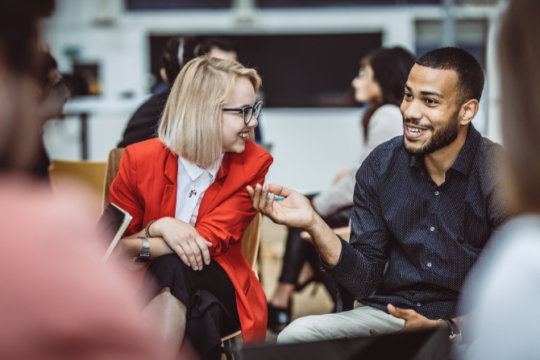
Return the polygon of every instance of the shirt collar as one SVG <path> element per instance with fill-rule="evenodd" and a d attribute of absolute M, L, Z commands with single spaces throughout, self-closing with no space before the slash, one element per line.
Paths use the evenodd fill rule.
<path fill-rule="evenodd" d="M 460 152 L 456 160 L 450 169 L 455 170 L 467 176 L 471 170 L 474 160 L 475 155 L 481 140 L 481 135 L 475 128 L 471 122 L 468 132 L 465 143 Z M 412 155 L 409 163 L 410 167 L 422 168 L 424 161 L 423 157 Z"/>
<path fill-rule="evenodd" d="M 204 169 L 191 162 L 190 162 L 181 156 L 178 157 L 184 168 L 193 182 L 197 179 L 205 172 L 207 172 L 211 175 L 212 179 L 215 179 L 221 165 L 223 158 L 224 154 L 222 153 L 219 159 L 211 167 Z"/>

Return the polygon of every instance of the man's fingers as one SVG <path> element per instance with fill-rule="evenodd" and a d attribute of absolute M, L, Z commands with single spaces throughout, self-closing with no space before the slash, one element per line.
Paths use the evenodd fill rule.
<path fill-rule="evenodd" d="M 279 196 L 286 197 L 287 197 L 293 193 L 293 190 L 291 190 L 280 185 L 274 184 L 268 184 L 264 186 L 264 189 L 269 191 L 269 192 Z"/>
<path fill-rule="evenodd" d="M 370 329 L 369 332 L 371 336 L 375 336 L 382 335 L 373 329 Z"/>
<path fill-rule="evenodd" d="M 257 211 L 259 211 L 259 202 L 261 190 L 262 187 L 258 184 L 257 184 L 253 190 L 253 194 L 251 198 L 253 207 Z"/>
<path fill-rule="evenodd" d="M 266 200 L 264 211 L 265 213 L 270 214 L 273 212 L 273 206 L 275 199 L 275 195 L 271 193 L 270 195 L 270 199 L 268 200 Z"/>
<path fill-rule="evenodd" d="M 392 305 L 393 304 L 388 304 L 387 306 L 388 312 L 389 310 L 390 315 L 394 316 L 394 317 L 406 320 L 415 315 L 417 313 L 413 310 L 410 310 L 398 308 Z"/>
<path fill-rule="evenodd" d="M 262 193 L 260 198 L 259 201 L 259 208 L 263 213 L 267 214 L 267 206 L 268 200 L 267 200 L 269 192 L 270 191 L 266 190 L 262 189 Z"/>

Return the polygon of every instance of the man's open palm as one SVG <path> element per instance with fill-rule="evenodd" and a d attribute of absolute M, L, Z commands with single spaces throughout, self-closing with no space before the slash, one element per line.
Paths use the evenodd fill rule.
<path fill-rule="evenodd" d="M 282 224 L 292 227 L 307 228 L 312 224 L 313 220 L 314 211 L 309 200 L 304 196 L 294 191 L 278 185 L 270 184 L 263 189 L 261 185 L 257 184 L 254 188 L 247 186 L 247 190 L 253 205 L 254 209 L 262 213 L 272 219 L 275 223 Z M 274 195 L 286 198 L 281 201 L 275 201 Z M 267 198 L 270 193 L 270 199 Z"/>

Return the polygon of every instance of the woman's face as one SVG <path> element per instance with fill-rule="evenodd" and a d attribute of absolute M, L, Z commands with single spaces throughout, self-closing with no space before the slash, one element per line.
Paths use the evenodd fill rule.
<path fill-rule="evenodd" d="M 355 99 L 359 102 L 382 103 L 382 91 L 378 83 L 374 77 L 374 72 L 371 65 L 367 64 L 367 65 L 361 68 L 358 76 L 353 80 L 352 85 L 355 90 Z"/>
<path fill-rule="evenodd" d="M 242 111 L 222 111 L 221 119 L 222 127 L 222 152 L 242 153 L 245 149 L 245 144 L 248 140 L 249 131 L 259 124 L 254 115 L 246 126 L 243 119 Z M 247 77 L 242 76 L 237 78 L 236 82 L 231 95 L 222 108 L 243 108 L 249 106 L 254 106 L 255 102 L 255 93 L 254 88 L 251 82 Z"/>

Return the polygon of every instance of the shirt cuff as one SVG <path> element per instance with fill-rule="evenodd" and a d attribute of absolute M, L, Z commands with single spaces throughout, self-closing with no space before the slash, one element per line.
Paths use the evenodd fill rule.
<path fill-rule="evenodd" d="M 325 271 L 331 272 L 338 271 L 338 272 L 343 271 L 350 272 L 354 264 L 354 256 L 351 256 L 351 251 L 355 251 L 353 247 L 346 241 L 340 236 L 336 234 L 339 238 L 341 242 L 342 247 L 340 255 L 338 262 L 334 265 L 327 265 L 321 258 L 321 262 L 323 267 Z"/>

